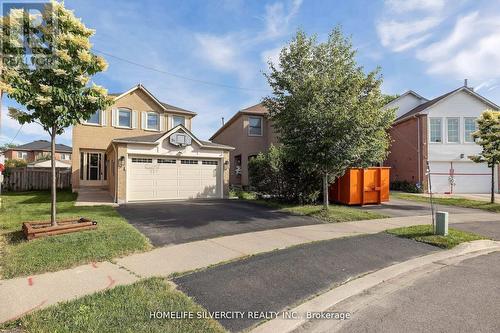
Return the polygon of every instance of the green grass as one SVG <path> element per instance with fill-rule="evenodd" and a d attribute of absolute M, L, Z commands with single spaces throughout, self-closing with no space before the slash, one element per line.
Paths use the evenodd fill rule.
<path fill-rule="evenodd" d="M 464 198 L 443 198 L 433 197 L 434 203 L 441 205 L 457 206 L 458 207 L 471 208 L 480 209 L 492 212 L 500 213 L 500 204 L 477 200 L 472 200 Z M 423 202 L 429 202 L 429 198 L 425 196 L 418 195 L 406 193 L 391 192 L 391 197 L 393 198 Z"/>
<path fill-rule="evenodd" d="M 178 312 L 187 311 L 196 314 L 205 310 L 180 291 L 175 290 L 161 278 L 151 278 L 126 286 L 121 286 L 105 291 L 83 297 L 79 299 L 59 304 L 26 316 L 14 322 L 9 323 L 3 327 L 9 329 L 17 327 L 28 332 L 69 332 L 117 332 L 121 333 L 128 332 L 132 333 L 139 332 L 177 332 L 181 333 L 200 332 L 226 332 L 216 320 L 204 319 L 150 319 L 150 313 L 158 311 L 167 312 L 171 311 Z"/>
<path fill-rule="evenodd" d="M 22 222 L 37 220 L 50 220 L 50 196 L 48 192 L 30 192 L 1 195 L 3 204 L 0 210 L 0 273 L 3 278 L 8 278 L 50 271 L 55 271 L 94 261 L 110 260 L 115 257 L 152 248 L 148 239 L 122 218 L 113 207 L 105 206 L 83 207 L 74 207 L 76 194 L 66 191 L 60 191 L 58 195 L 58 202 L 57 206 L 58 218 L 77 217 L 87 217 L 98 222 L 97 230 L 79 232 L 56 236 L 47 237 L 31 241 L 24 240 L 21 230 Z"/>
<path fill-rule="evenodd" d="M 441 248 L 450 249 L 461 243 L 466 242 L 483 239 L 487 239 L 487 238 L 473 233 L 461 231 L 456 229 L 450 228 L 447 236 L 434 235 L 432 231 L 432 225 L 417 225 L 415 226 L 405 227 L 387 230 L 388 233 L 401 237 L 412 239 L 421 242 L 436 246 Z"/>
<path fill-rule="evenodd" d="M 260 204 L 286 212 L 294 214 L 314 217 L 328 223 L 344 222 L 360 220 L 387 218 L 388 216 L 378 213 L 363 210 L 347 206 L 334 204 L 330 204 L 328 211 L 324 210 L 322 205 L 307 205 L 287 204 L 272 200 L 258 199 L 254 193 L 248 192 L 240 191 L 239 198 Z"/>

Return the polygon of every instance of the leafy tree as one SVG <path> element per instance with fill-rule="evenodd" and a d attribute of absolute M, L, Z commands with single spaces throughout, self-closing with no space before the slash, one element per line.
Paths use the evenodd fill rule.
<path fill-rule="evenodd" d="M 16 10 L 8 17 L 2 17 L 2 57 L 3 64 L 0 83 L 0 89 L 6 92 L 8 96 L 24 106 L 26 110 L 9 108 L 10 116 L 18 120 L 21 124 L 37 122 L 48 132 L 51 138 L 52 192 L 51 199 L 51 223 L 56 226 L 56 188 L 55 155 L 55 138 L 64 132 L 65 128 L 90 118 L 96 111 L 107 107 L 111 103 L 104 88 L 89 82 L 92 76 L 106 69 L 107 65 L 105 60 L 91 52 L 91 44 L 89 38 L 95 33 L 75 17 L 72 11 L 66 9 L 63 4 L 54 1 L 46 5 L 42 13 L 44 24 L 37 24 L 38 17 Z M 24 40 L 30 41 L 28 47 L 23 44 Z"/>
<path fill-rule="evenodd" d="M 484 163 L 486 162 L 491 169 L 491 203 L 495 203 L 495 169 L 500 162 L 500 112 L 498 111 L 487 110 L 481 114 L 477 122 L 478 126 L 478 130 L 473 135 L 474 139 L 476 139 L 476 143 L 482 147 L 482 151 L 480 154 L 469 157 L 475 162 L 480 163 Z"/>
<path fill-rule="evenodd" d="M 11 143 L 7 143 L 0 146 L 0 151 L 4 151 L 10 149 L 10 148 L 14 148 L 18 146 L 19 145 Z"/>
<path fill-rule="evenodd" d="M 264 104 L 268 107 L 274 128 L 286 154 L 299 165 L 301 170 L 316 170 L 322 174 L 323 182 L 323 197 L 325 209 L 328 208 L 328 190 L 329 182 L 344 174 L 348 167 L 366 166 L 382 162 L 386 157 L 389 144 L 389 137 L 387 130 L 394 120 L 395 110 L 382 110 L 386 100 L 380 90 L 381 80 L 378 68 L 366 74 L 362 67 L 358 66 L 355 59 L 356 53 L 349 38 L 343 36 L 341 29 L 337 27 L 330 34 L 326 42 L 318 43 L 315 37 L 307 37 L 304 32 L 299 31 L 289 45 L 280 52 L 279 66 L 269 63 L 271 72 L 265 75 L 273 91 L 272 95 L 264 98 Z"/>
<path fill-rule="evenodd" d="M 384 101 L 384 105 L 385 105 L 391 102 L 396 99 L 401 95 L 398 94 L 389 95 L 391 94 L 385 94 L 383 95 Z"/>

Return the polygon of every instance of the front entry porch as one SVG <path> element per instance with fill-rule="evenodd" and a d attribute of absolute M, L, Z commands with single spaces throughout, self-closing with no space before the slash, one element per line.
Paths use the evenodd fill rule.
<path fill-rule="evenodd" d="M 107 188 L 95 187 L 83 187 L 76 189 L 78 196 L 74 206 L 94 206 L 103 205 L 116 207 L 119 205 L 115 203 L 114 204 L 112 196 L 109 193 Z"/>

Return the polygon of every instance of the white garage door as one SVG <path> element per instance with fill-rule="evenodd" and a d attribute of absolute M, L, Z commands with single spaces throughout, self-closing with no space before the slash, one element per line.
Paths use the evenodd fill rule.
<path fill-rule="evenodd" d="M 431 174 L 432 192 L 437 193 L 489 193 L 491 188 L 491 169 L 488 168 L 486 164 L 469 162 L 430 162 Z M 449 180 L 452 175 L 455 184 L 452 187 Z"/>
<path fill-rule="evenodd" d="M 127 186 L 127 200 L 131 201 L 138 200 L 192 199 L 195 198 L 221 198 L 220 179 L 220 160 L 211 159 L 174 158 L 170 157 L 161 158 L 137 156 L 130 156 L 128 165 Z"/>

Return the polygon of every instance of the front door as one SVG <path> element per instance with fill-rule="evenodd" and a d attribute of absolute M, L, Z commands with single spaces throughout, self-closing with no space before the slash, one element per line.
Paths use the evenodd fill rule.
<path fill-rule="evenodd" d="M 102 152 L 81 152 L 80 157 L 80 181 L 82 186 L 103 186 L 107 184 L 107 161 L 106 154 Z"/>

